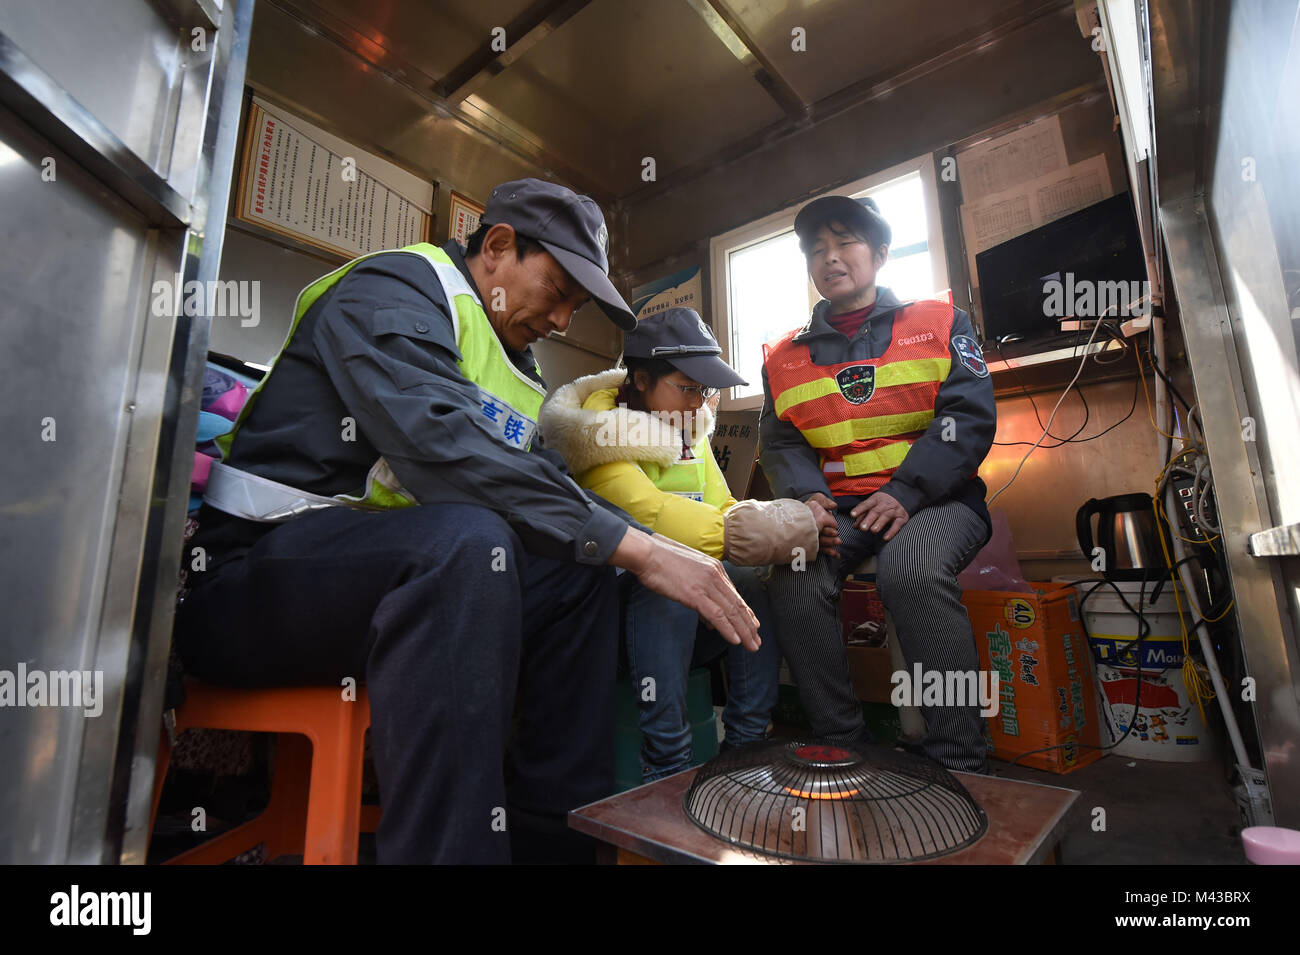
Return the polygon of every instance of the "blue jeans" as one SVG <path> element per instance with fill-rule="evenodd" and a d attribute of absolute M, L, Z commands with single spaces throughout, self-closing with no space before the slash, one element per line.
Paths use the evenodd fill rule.
<path fill-rule="evenodd" d="M 760 578 L 761 568 L 724 564 L 727 573 L 760 622 L 761 647 L 754 653 L 726 642 L 717 631 L 702 625 L 696 613 L 681 604 L 647 589 L 630 574 L 623 575 L 627 659 L 639 706 L 639 723 L 643 736 L 641 759 L 644 782 L 649 782 L 688 768 L 692 760 L 691 732 L 687 709 L 687 686 L 689 670 L 726 652 L 730 692 L 722 715 L 727 745 L 739 745 L 763 739 L 776 701 L 781 655 L 764 586 Z"/>

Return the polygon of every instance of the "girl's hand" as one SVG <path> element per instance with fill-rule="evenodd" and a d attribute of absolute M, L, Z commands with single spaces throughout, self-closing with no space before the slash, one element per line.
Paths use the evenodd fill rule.
<path fill-rule="evenodd" d="M 830 501 L 831 511 L 821 502 L 829 500 L 823 495 L 817 494 L 804 503 L 812 513 L 819 530 L 819 552 L 827 554 L 836 559 L 840 558 L 839 548 L 841 541 L 836 520 L 832 511 L 835 506 L 834 502 Z"/>

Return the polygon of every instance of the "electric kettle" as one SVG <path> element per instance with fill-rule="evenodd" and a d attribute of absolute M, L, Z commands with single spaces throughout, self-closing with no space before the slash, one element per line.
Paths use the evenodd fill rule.
<path fill-rule="evenodd" d="M 1118 581 L 1154 580 L 1164 575 L 1166 565 L 1160 542 L 1152 496 L 1144 493 L 1131 493 L 1100 499 L 1089 499 L 1076 513 L 1076 526 L 1079 544 L 1085 558 L 1092 562 L 1095 558 L 1094 548 L 1100 547 L 1105 556 L 1105 564 L 1101 571 L 1107 579 Z M 1167 532 L 1164 542 L 1169 545 Z"/>

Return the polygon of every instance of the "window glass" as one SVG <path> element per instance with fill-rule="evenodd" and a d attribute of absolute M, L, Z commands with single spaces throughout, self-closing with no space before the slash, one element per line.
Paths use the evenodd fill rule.
<path fill-rule="evenodd" d="M 791 230 L 731 252 L 728 258 L 732 339 L 731 364 L 750 385 L 735 389 L 735 397 L 761 394 L 762 345 L 807 322 L 810 310 L 809 280 L 795 233 Z"/>
<path fill-rule="evenodd" d="M 725 259 L 728 272 L 728 321 L 731 363 L 750 384 L 733 390 L 733 399 L 761 394 L 762 345 L 806 323 L 812 307 L 820 299 L 807 276 L 806 264 L 791 226 L 778 234 L 728 250 Z M 871 195 L 892 229 L 890 257 L 878 277 L 878 285 L 889 288 L 902 300 L 928 297 L 935 293 L 924 183 L 917 171 L 855 195 Z"/>

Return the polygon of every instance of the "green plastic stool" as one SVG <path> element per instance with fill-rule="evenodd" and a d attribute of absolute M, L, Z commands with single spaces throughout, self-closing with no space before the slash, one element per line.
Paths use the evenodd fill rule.
<path fill-rule="evenodd" d="M 640 758 L 642 735 L 639 729 L 638 688 L 634 686 L 630 675 L 623 674 L 616 680 L 615 735 L 615 774 L 616 792 L 621 792 L 643 785 Z M 707 668 L 701 667 L 691 671 L 688 678 L 687 713 L 691 725 L 692 745 L 692 766 L 697 766 L 717 755 L 718 749 L 716 713 L 713 709 L 711 675 Z"/>

